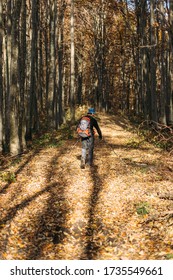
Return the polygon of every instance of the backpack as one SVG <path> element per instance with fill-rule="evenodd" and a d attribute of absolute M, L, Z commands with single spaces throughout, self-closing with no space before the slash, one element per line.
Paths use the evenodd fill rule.
<path fill-rule="evenodd" d="M 91 135 L 90 120 L 90 118 L 86 117 L 82 117 L 79 123 L 77 130 L 78 135 L 83 138 L 90 137 Z"/>

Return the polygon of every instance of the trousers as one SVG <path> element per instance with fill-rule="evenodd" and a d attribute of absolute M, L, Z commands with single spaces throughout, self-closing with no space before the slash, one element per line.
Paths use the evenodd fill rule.
<path fill-rule="evenodd" d="M 82 159 L 84 159 L 86 163 L 87 157 L 87 151 L 88 153 L 88 163 L 91 164 L 92 164 L 93 158 L 94 142 L 94 136 L 92 136 L 88 138 L 83 138 L 82 141 Z"/>

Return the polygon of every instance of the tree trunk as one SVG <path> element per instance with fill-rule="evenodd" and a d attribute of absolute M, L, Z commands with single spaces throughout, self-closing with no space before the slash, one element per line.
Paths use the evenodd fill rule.
<path fill-rule="evenodd" d="M 59 6 L 60 13 L 59 18 L 59 22 L 58 47 L 58 96 L 59 116 L 58 115 L 59 124 L 60 126 L 63 122 L 64 109 L 63 102 L 63 63 L 64 45 L 64 15 L 66 7 L 66 4 L 64 0 L 61 0 L 60 7 Z"/>
<path fill-rule="evenodd" d="M 0 152 L 4 151 L 3 150 L 3 80 L 2 76 L 3 62 L 3 38 L 4 34 L 3 29 L 3 23 L 2 25 L 3 19 L 3 4 L 1 0 L 0 5 Z"/>
<path fill-rule="evenodd" d="M 71 26 L 70 30 L 71 42 L 71 57 L 70 80 L 70 102 L 71 120 L 74 121 L 75 119 L 75 51 L 74 34 L 74 0 L 71 0 L 71 7 L 70 22 Z"/>
<path fill-rule="evenodd" d="M 166 41 L 165 32 L 162 26 L 164 26 L 164 2 L 163 0 L 159 2 L 160 6 L 160 10 L 161 16 L 160 14 L 161 30 L 161 59 L 161 67 L 160 71 L 161 76 L 160 95 L 160 122 L 165 125 L 167 124 L 166 117 L 166 106 L 165 108 L 166 102 L 166 88 L 167 90 L 166 83 L 166 63 L 165 64 L 167 57 L 167 50 L 164 50 L 165 46 L 165 39 Z"/>
<path fill-rule="evenodd" d="M 19 51 L 18 47 L 19 35 L 19 29 L 18 25 L 21 7 L 21 2 L 22 1 L 18 0 L 14 8 L 13 14 L 12 25 L 11 39 L 12 45 L 13 46 L 11 50 L 10 79 L 10 152 L 12 155 L 16 155 L 20 153 L 20 148 L 19 133 L 18 129 L 19 123 L 19 102 L 20 90 L 19 85 L 18 64 Z"/>
<path fill-rule="evenodd" d="M 21 34 L 19 44 L 20 50 L 19 48 L 20 53 L 19 62 L 20 82 L 20 98 L 19 117 L 19 136 L 21 149 L 22 151 L 26 149 L 26 141 L 25 137 L 26 133 L 26 104 L 25 100 L 26 94 L 26 89 L 25 85 L 26 77 L 26 0 L 22 0 L 21 15 L 21 26 L 22 26 L 21 30 Z"/>
<path fill-rule="evenodd" d="M 37 1 L 33 0 L 32 1 L 32 11 L 31 22 L 32 20 L 31 27 L 32 38 L 31 41 L 31 65 L 30 84 L 28 100 L 28 113 L 29 113 L 28 117 L 27 130 L 26 135 L 27 133 L 27 139 L 30 140 L 32 139 L 32 134 L 34 129 L 36 131 L 38 128 L 38 121 L 37 102 L 37 97 L 36 93 L 37 89 L 36 82 L 36 71 L 37 51 L 37 21 L 38 5 Z"/>
<path fill-rule="evenodd" d="M 56 1 L 52 0 L 51 0 L 49 9 L 50 9 L 50 33 L 50 41 L 49 58 L 47 67 L 49 68 L 48 87 L 48 116 L 47 123 L 50 127 L 54 127 L 55 123 L 54 124 L 55 117 L 54 112 L 55 108 L 54 104 L 55 100 L 55 77 L 56 73 L 55 60 L 55 27 L 55 9 Z"/>
<path fill-rule="evenodd" d="M 53 16 L 54 28 L 53 49 L 53 65 L 54 63 L 53 70 L 53 124 L 55 129 L 58 129 L 59 127 L 59 101 L 58 82 L 58 43 L 58 36 L 59 38 L 58 31 L 59 33 L 58 24 L 58 17 L 57 2 L 58 1 L 54 0 L 54 12 Z"/>
<path fill-rule="evenodd" d="M 154 23 L 155 23 L 154 8 L 155 10 L 155 0 L 150 0 L 150 42 L 151 46 L 150 51 L 150 74 L 151 92 L 151 109 L 150 116 L 151 120 L 157 123 L 158 121 L 157 110 L 157 106 L 156 87 L 156 49 L 155 51 L 156 45 L 156 35 Z"/>
<path fill-rule="evenodd" d="M 10 71 L 11 57 L 12 41 L 11 37 L 12 27 L 12 17 L 11 4 L 11 0 L 8 0 L 7 3 L 6 11 L 7 15 L 5 43 L 4 57 L 5 59 L 4 64 L 4 72 L 6 83 L 6 93 L 4 98 L 5 98 L 4 120 L 5 140 L 4 148 L 4 152 L 9 152 L 10 134 L 10 120 L 9 115 L 10 117 Z"/>
<path fill-rule="evenodd" d="M 168 66 L 167 83 L 168 86 L 167 95 L 166 109 L 167 115 L 167 121 L 168 125 L 173 125 L 173 1 L 171 0 L 169 2 L 170 8 L 170 12 L 169 21 L 170 25 L 169 34 L 169 47 L 168 62 Z"/>

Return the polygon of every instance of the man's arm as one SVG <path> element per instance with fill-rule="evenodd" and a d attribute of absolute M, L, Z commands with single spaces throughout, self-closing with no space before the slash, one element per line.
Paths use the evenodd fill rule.
<path fill-rule="evenodd" d="M 93 125 L 96 129 L 100 139 L 102 139 L 102 133 L 97 121 L 94 119 L 94 121 Z"/>

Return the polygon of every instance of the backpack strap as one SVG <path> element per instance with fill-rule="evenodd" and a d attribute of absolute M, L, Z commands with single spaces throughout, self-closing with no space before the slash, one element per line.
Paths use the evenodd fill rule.
<path fill-rule="evenodd" d="M 86 120 L 90 122 L 90 118 L 86 116 L 85 116 L 80 119 L 82 120 Z"/>

